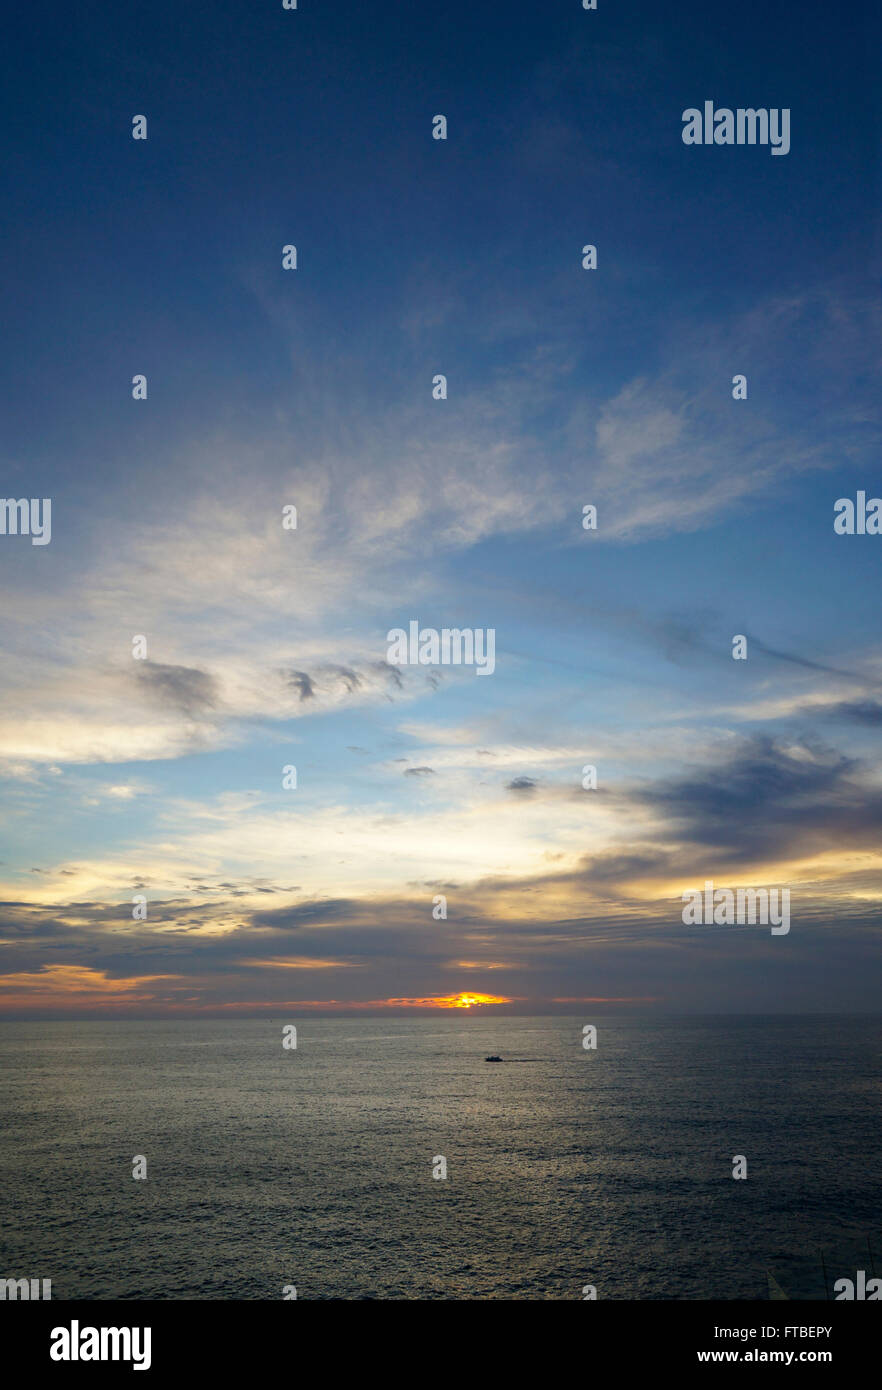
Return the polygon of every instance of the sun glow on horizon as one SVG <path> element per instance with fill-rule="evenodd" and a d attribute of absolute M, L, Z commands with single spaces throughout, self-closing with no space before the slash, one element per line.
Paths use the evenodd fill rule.
<path fill-rule="evenodd" d="M 489 1004 L 497 1004 L 513 1002 L 509 999 L 499 996 L 477 993 L 463 992 L 457 995 L 443 996 L 432 1001 L 437 1007 L 446 1008 L 469 1008 Z"/>

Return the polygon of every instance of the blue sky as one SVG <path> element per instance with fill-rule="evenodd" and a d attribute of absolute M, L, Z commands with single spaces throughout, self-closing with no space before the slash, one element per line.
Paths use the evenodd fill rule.
<path fill-rule="evenodd" d="M 52 544 L 0 536 L 3 825 L 0 1009 L 12 1013 L 424 1008 L 468 992 L 529 1013 L 602 998 L 677 1009 L 863 1009 L 876 1004 L 880 875 L 878 537 L 833 535 L 835 499 L 879 492 L 878 35 L 861 8 L 845 24 L 828 6 L 615 6 L 343 5 L 91 6 L 12 16 L 4 100 L 3 495 L 52 498 Z M 791 934 L 684 929 L 680 894 L 710 877 L 720 884 L 791 886 Z M 385 633 L 409 623 L 496 629 L 496 671 L 388 667 Z M 705 102 L 791 109 L 791 149 L 684 146 L 681 113 Z M 733 635 L 748 636 L 748 661 L 731 660 Z M 581 789 L 583 764 L 598 766 L 597 791 Z M 133 115 L 147 116 L 148 140 L 131 140 Z M 281 790 L 284 765 L 298 766 L 297 791 Z M 134 374 L 148 376 L 148 400 L 132 400 Z M 734 374 L 747 375 L 748 400 L 732 400 Z M 586 503 L 598 506 L 598 530 L 581 529 Z M 597 270 L 582 270 L 581 248 L 597 245 Z M 431 139 L 436 113 L 448 117 L 448 140 Z M 284 505 L 297 505 L 297 531 L 281 528 Z M 147 661 L 131 659 L 134 635 L 147 636 Z M 287 243 L 298 246 L 298 270 L 281 269 Z M 131 919 L 136 893 L 148 898 L 147 921 Z M 448 399 L 432 399 L 435 374 L 447 375 Z M 431 917 L 436 893 L 448 898 L 447 920 Z"/>

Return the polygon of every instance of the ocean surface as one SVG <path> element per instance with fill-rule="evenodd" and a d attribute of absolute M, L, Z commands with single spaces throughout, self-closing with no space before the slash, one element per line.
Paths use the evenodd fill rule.
<path fill-rule="evenodd" d="M 295 1285 L 298 1299 L 579 1299 L 586 1284 L 609 1299 L 767 1299 L 769 1269 L 792 1298 L 822 1297 L 835 1279 L 882 1266 L 881 1020 L 833 1016 L 758 1018 L 504 1018 L 456 1013 L 425 1019 L 287 1017 L 229 1021 L 0 1023 L 0 1277 L 51 1278 L 54 1299 L 281 1299 L 284 1285 Z M 297 1023 L 298 1050 L 282 1050 L 282 1026 Z M 598 1025 L 597 1051 L 582 1048 L 584 1022 Z M 732 1179 L 733 1156 L 747 1157 L 748 1180 Z M 131 1177 L 135 1154 L 147 1158 L 147 1180 Z M 447 1179 L 432 1178 L 435 1156 L 446 1158 Z"/>

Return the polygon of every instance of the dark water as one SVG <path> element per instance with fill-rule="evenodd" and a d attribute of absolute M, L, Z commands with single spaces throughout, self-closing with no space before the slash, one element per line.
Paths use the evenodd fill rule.
<path fill-rule="evenodd" d="M 823 1296 L 822 1247 L 830 1281 L 882 1263 L 880 1080 L 882 1020 L 837 1017 L 690 1019 L 507 1019 L 456 1014 L 428 1019 L 0 1023 L 3 1128 L 0 1140 L 0 1277 L 52 1278 L 53 1298 L 282 1298 L 282 1285 L 295 1284 L 298 1298 L 580 1299 L 587 1283 L 604 1299 L 766 1298 L 768 1267 L 792 1297 Z M 282 1023 L 298 1023 L 298 1051 L 281 1049 Z M 583 1021 L 599 1024 L 597 1051 L 580 1046 Z M 731 1178 L 735 1154 L 748 1158 L 747 1181 Z M 147 1156 L 147 1181 L 131 1178 L 135 1154 Z M 447 1158 L 447 1180 L 431 1177 L 436 1154 Z M 519 1061 L 484 1063 L 493 1051 Z"/>

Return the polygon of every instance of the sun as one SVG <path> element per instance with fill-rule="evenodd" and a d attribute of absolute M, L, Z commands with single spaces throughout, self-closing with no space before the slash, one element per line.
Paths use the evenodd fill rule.
<path fill-rule="evenodd" d="M 475 1006 L 504 1003 L 510 1002 L 506 997 L 477 993 L 461 992 L 454 995 L 439 998 L 435 1001 L 437 1006 L 448 1008 L 469 1009 Z"/>

